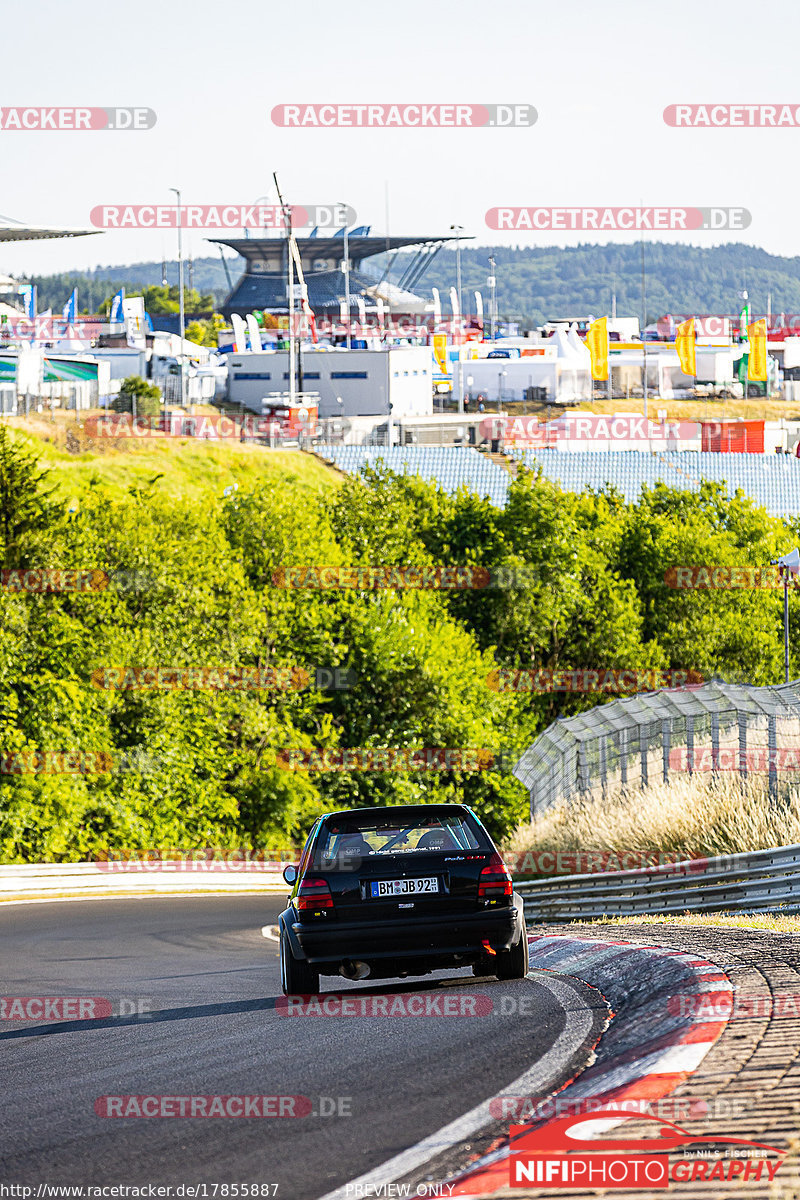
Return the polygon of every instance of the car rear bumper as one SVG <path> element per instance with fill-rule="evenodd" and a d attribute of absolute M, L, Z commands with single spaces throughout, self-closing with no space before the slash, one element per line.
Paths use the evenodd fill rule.
<path fill-rule="evenodd" d="M 484 940 L 495 951 L 507 950 L 519 937 L 520 921 L 515 907 L 499 910 L 488 910 L 445 917 L 416 917 L 413 921 L 392 919 L 378 922 L 331 922 L 330 926 L 317 922 L 300 922 L 294 909 L 287 910 L 285 925 L 296 957 L 302 957 L 313 963 L 337 962 L 348 959 L 365 961 L 394 958 L 440 958 L 452 955 L 478 956 L 485 951 Z"/>

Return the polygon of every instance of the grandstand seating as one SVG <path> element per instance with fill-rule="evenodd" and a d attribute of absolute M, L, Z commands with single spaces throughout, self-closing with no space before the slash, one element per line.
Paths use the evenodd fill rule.
<path fill-rule="evenodd" d="M 511 476 L 506 469 L 470 447 L 400 446 L 388 448 L 378 446 L 323 445 L 315 447 L 315 452 L 346 473 L 357 474 L 366 466 L 375 466 L 382 460 L 388 468 L 400 474 L 413 474 L 437 483 L 447 492 L 453 494 L 461 484 L 500 507 L 505 505 Z"/>
<path fill-rule="evenodd" d="M 704 480 L 724 483 L 727 494 L 731 497 L 738 488 L 775 516 L 800 516 L 800 460 L 793 456 L 738 453 L 664 451 L 655 454 L 636 451 L 584 452 L 563 452 L 556 450 L 514 450 L 508 451 L 513 457 L 531 466 L 541 466 L 545 477 L 559 484 L 565 490 L 580 492 L 587 487 L 601 488 L 610 483 L 617 487 L 629 503 L 637 501 L 643 484 L 652 487 L 656 482 L 697 492 Z"/>
<path fill-rule="evenodd" d="M 566 452 L 544 449 L 530 450 L 512 449 L 507 453 L 530 466 L 541 466 L 544 476 L 567 490 L 579 492 L 587 487 L 600 488 L 612 483 L 630 504 L 638 499 L 643 483 L 651 487 L 657 482 L 696 492 L 704 480 L 724 482 L 729 497 L 739 488 L 775 516 L 800 516 L 800 460 L 793 456 L 703 452 L 660 452 L 655 454 L 636 451 L 592 452 Z M 358 474 L 364 466 L 382 462 L 398 473 L 414 474 L 437 483 L 450 494 L 463 484 L 500 507 L 505 506 L 511 477 L 506 470 L 473 448 L 409 446 L 391 447 L 323 445 L 315 447 L 317 453 L 347 473 Z"/>

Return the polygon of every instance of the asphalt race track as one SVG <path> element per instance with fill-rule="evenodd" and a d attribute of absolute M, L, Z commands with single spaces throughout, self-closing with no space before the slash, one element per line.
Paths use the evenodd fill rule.
<path fill-rule="evenodd" d="M 324 991 L 395 996 L 416 992 L 479 993 L 493 1000 L 489 1016 L 346 1017 L 288 1018 L 274 1007 L 280 993 L 277 943 L 260 935 L 284 906 L 281 896 L 248 896 L 55 902 L 0 907 L 0 995 L 7 997 L 77 996 L 109 998 L 114 1010 L 132 1014 L 91 1020 L 0 1020 L 0 1181 L 7 1184 L 277 1184 L 278 1200 L 313 1200 L 384 1162 L 497 1093 L 537 1062 L 560 1036 L 571 1049 L 543 1082 L 550 1091 L 581 1070 L 607 1016 L 595 992 L 569 980 L 569 1001 L 557 1000 L 543 976 L 510 983 L 475 979 L 470 972 L 441 972 L 420 980 L 370 984 L 323 978 Z M 109 1118 L 95 1114 L 96 1099 L 106 1096 L 304 1096 L 311 1100 L 313 1113 L 298 1118 Z"/>

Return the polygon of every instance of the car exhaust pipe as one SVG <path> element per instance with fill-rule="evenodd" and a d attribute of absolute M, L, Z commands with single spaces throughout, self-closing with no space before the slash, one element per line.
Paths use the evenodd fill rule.
<path fill-rule="evenodd" d="M 340 965 L 339 970 L 339 974 L 343 977 L 350 980 L 356 981 L 366 979 L 370 974 L 370 968 L 365 962 L 347 960 Z"/>

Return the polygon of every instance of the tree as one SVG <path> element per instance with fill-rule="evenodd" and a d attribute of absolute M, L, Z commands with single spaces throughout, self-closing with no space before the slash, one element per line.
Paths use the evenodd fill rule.
<path fill-rule="evenodd" d="M 0 421 L 0 549 L 5 567 L 19 565 L 26 543 L 54 527 L 61 518 L 61 507 L 51 499 L 53 490 L 43 491 L 41 486 L 49 472 L 39 469 L 36 453 L 24 444 L 19 437 L 13 435 L 5 422 Z"/>
<path fill-rule="evenodd" d="M 180 306 L 180 291 L 178 285 L 166 286 L 153 285 L 145 288 L 143 292 L 146 310 L 153 315 L 178 314 Z M 201 295 L 196 289 L 184 287 L 184 310 L 191 313 L 208 312 L 212 311 L 214 303 L 213 294 Z"/>
<path fill-rule="evenodd" d="M 214 313 L 211 318 L 204 320 L 194 320 L 188 324 L 185 331 L 187 340 L 199 345 L 217 348 L 218 344 L 218 333 L 225 328 L 225 319 L 218 313 Z"/>
<path fill-rule="evenodd" d="M 152 416 L 160 414 L 161 404 L 161 392 L 157 385 L 150 383 L 138 376 L 131 376 L 124 379 L 121 385 L 119 393 L 113 402 L 112 407 L 114 412 L 134 412 L 138 416 Z"/>
<path fill-rule="evenodd" d="M 146 311 L 153 316 L 164 315 L 178 315 L 180 307 L 180 293 L 178 285 L 152 285 L 138 291 L 126 291 L 126 297 L 143 296 Z M 184 311 L 192 313 L 211 313 L 214 306 L 214 298 L 212 293 L 200 294 L 196 289 L 184 287 Z M 107 296 L 100 307 L 100 313 L 109 314 L 113 296 L 120 289 L 116 288 L 113 294 Z"/>

